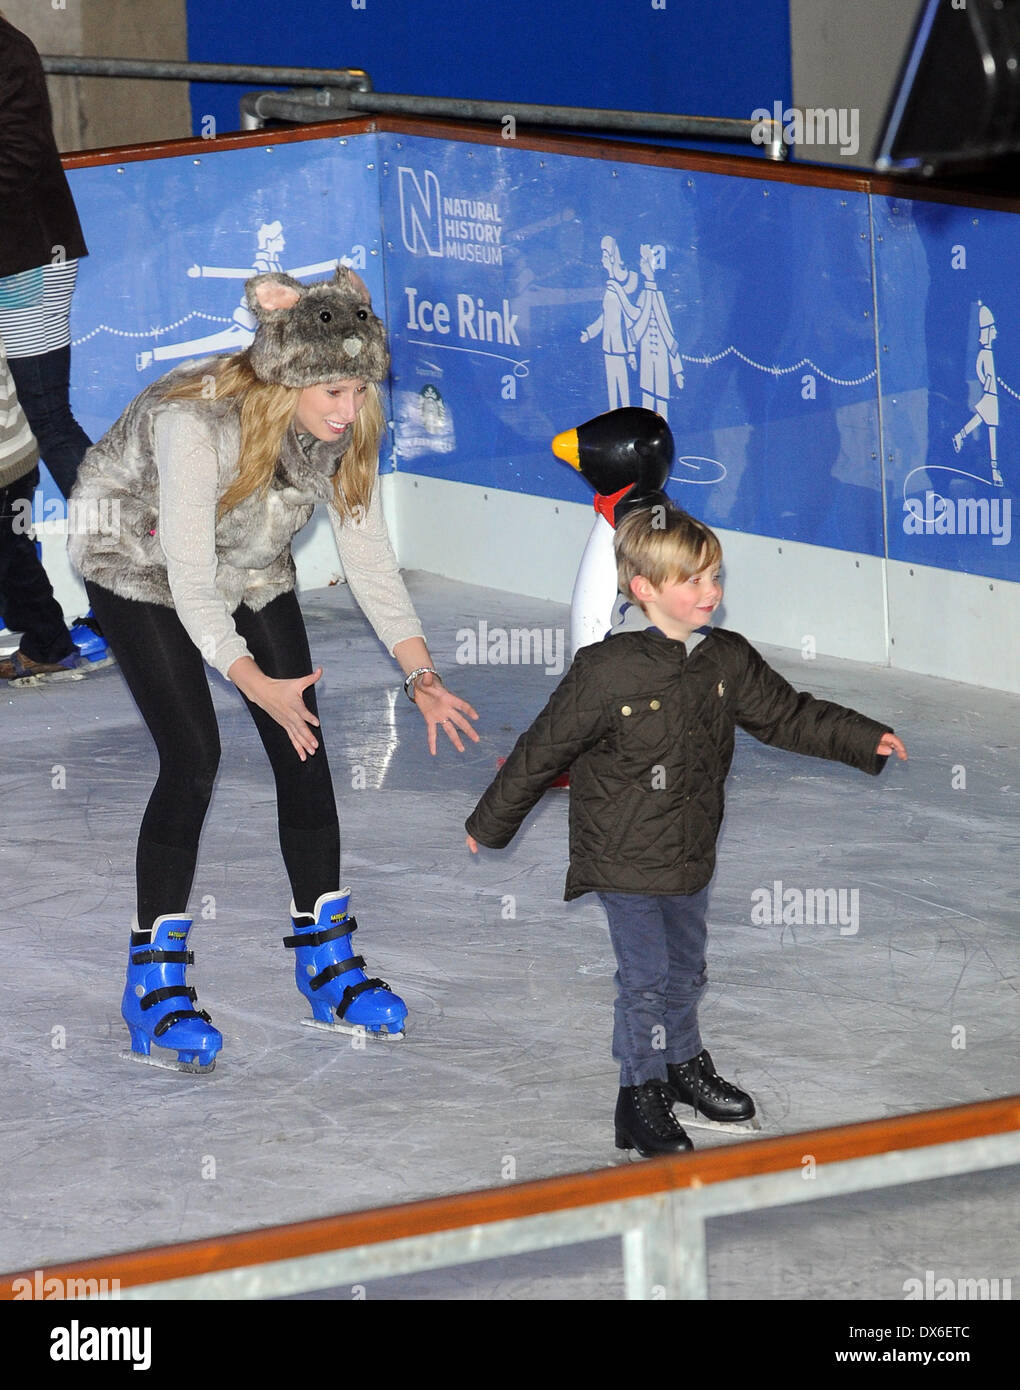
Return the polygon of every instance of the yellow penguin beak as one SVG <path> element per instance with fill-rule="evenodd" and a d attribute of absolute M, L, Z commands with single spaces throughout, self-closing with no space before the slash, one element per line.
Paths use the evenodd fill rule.
<path fill-rule="evenodd" d="M 557 457 L 579 470 L 579 447 L 577 429 L 572 429 L 561 433 L 554 438 L 551 445 L 552 451 Z"/>

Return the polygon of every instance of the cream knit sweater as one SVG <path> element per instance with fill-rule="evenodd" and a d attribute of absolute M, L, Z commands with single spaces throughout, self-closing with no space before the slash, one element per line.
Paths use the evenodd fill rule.
<path fill-rule="evenodd" d="M 317 502 L 327 505 L 347 583 L 386 649 L 423 632 L 399 572 L 380 505 L 378 479 L 366 514 L 358 522 L 342 519 L 333 506 L 333 477 L 343 451 L 342 442 L 318 442 L 288 430 L 271 486 L 264 495 L 253 494 L 217 520 L 217 502 L 236 475 L 240 436 L 236 405 L 231 401 L 163 400 L 167 389 L 183 376 L 209 367 L 208 361 L 184 365 L 148 387 L 83 459 L 72 498 L 76 525 L 69 537 L 70 557 L 84 577 L 124 597 L 174 607 L 205 660 L 224 676 L 233 662 L 249 653 L 230 616 L 242 602 L 256 611 L 295 586 L 291 538 L 309 519 Z M 89 518 L 101 514 L 107 525 L 89 528 Z"/>

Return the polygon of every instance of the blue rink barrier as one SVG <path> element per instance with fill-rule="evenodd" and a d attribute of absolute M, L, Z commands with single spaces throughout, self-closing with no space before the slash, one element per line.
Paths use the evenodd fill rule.
<path fill-rule="evenodd" d="M 69 177 L 93 253 L 82 264 L 73 312 L 74 407 L 85 428 L 97 438 L 142 386 L 183 359 L 247 345 L 254 327 L 242 302 L 244 278 L 273 268 L 312 280 L 343 259 L 364 275 L 392 339 L 391 432 L 382 463 L 414 564 L 452 576 L 564 599 L 562 574 L 544 590 L 540 573 L 522 572 L 508 539 L 519 526 L 540 528 L 562 502 L 590 507 L 591 489 L 548 450 L 553 435 L 615 405 L 642 404 L 667 415 L 678 444 L 669 495 L 727 535 L 727 558 L 760 577 L 755 607 L 732 588 L 734 620 L 761 640 L 800 645 L 801 629 L 772 622 L 763 595 L 772 585 L 819 598 L 807 634 L 821 633 L 818 650 L 1011 688 L 1020 675 L 967 644 L 986 643 L 1014 619 L 1020 565 L 1011 527 L 1020 469 L 1020 336 L 1011 320 L 1010 273 L 1020 256 L 1017 212 L 914 199 L 889 183 L 677 151 L 636 154 L 623 144 L 604 150 L 577 140 L 501 140 L 498 135 L 418 133 L 425 123 L 360 122 L 134 151 L 129 162 L 72 167 Z M 492 569 L 460 574 L 455 548 L 415 545 L 415 512 L 444 517 L 451 535 L 475 533 L 477 488 L 506 498 L 511 518 L 493 541 Z M 546 549 L 575 548 L 575 532 L 542 534 Z M 859 630 L 845 642 L 839 633 L 850 604 Z M 850 590 L 834 554 L 857 566 Z M 952 576 L 993 583 L 946 589 Z M 60 511 L 53 488 L 39 504 Z"/>
<path fill-rule="evenodd" d="M 73 318 L 75 407 L 87 430 L 98 437 L 142 386 L 183 359 L 247 345 L 253 325 L 242 300 L 245 277 L 272 268 L 315 279 L 342 258 L 357 269 L 385 309 L 393 343 L 393 445 L 403 472 L 566 501 L 588 502 L 590 493 L 548 451 L 558 430 L 618 404 L 642 404 L 668 415 L 680 455 L 668 490 L 678 502 L 720 528 L 1017 581 L 1020 572 L 1011 516 L 1020 470 L 1020 334 L 1010 320 L 1011 269 L 1020 254 L 1017 215 L 694 168 L 659 167 L 530 150 L 511 140 L 496 146 L 372 131 L 218 150 L 213 142 L 193 142 L 197 154 L 72 169 L 70 179 L 93 252 L 82 265 Z M 983 347 L 979 318 L 995 315 L 993 342 Z"/>

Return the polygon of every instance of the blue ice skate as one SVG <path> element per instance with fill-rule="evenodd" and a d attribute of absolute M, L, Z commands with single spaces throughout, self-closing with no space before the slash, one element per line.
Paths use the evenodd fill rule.
<path fill-rule="evenodd" d="M 155 920 L 151 934 L 132 930 L 122 1014 L 131 1034 L 131 1052 L 123 1055 L 137 1061 L 177 1071 L 202 1074 L 212 1071 L 223 1040 L 207 1013 L 195 1009 L 196 991 L 186 985 L 185 967 L 193 962 L 193 953 L 186 949 L 192 921 L 184 916 L 164 915 Z M 152 1045 L 177 1052 L 176 1060 L 151 1053 Z"/>
<path fill-rule="evenodd" d="M 94 670 L 113 664 L 114 658 L 91 609 L 88 613 L 74 622 L 70 629 L 71 640 L 78 648 L 86 669 Z"/>
<path fill-rule="evenodd" d="M 313 1018 L 301 1020 L 309 1026 L 387 1041 L 402 1039 L 407 1010 L 403 1001 L 391 991 L 385 980 L 365 977 L 363 957 L 352 954 L 350 936 L 357 928 L 356 921 L 348 912 L 350 888 L 319 897 L 313 914 L 299 914 L 291 903 L 291 914 L 295 935 L 284 938 L 284 945 L 295 950 L 295 976 L 298 989 L 311 1003 Z"/>

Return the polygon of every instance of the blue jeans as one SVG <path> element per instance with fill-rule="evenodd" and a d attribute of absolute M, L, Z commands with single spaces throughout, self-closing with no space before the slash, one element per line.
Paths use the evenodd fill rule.
<path fill-rule="evenodd" d="M 698 1004 L 706 986 L 706 918 L 708 887 L 693 895 L 597 894 L 605 909 L 617 964 L 613 1054 L 621 1066 L 620 1086 L 637 1086 L 651 1080 L 667 1080 L 667 1063 L 684 1063 L 702 1051 L 697 1014 Z"/>
<path fill-rule="evenodd" d="M 64 497 L 68 497 L 75 481 L 80 463 L 91 442 L 72 413 L 69 398 L 70 348 L 66 347 L 36 356 L 7 359 L 18 398 L 38 443 L 42 459 Z"/>

